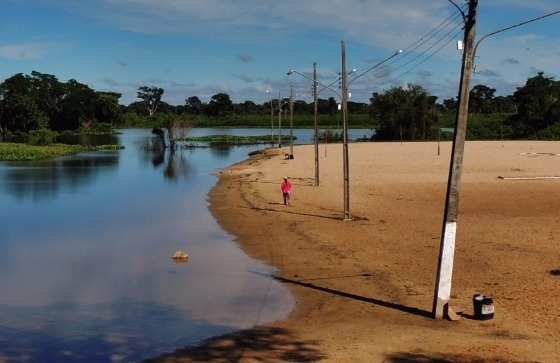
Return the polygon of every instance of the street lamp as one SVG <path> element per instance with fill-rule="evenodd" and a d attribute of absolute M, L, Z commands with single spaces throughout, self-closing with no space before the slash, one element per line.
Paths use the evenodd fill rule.
<path fill-rule="evenodd" d="M 318 93 L 326 89 L 333 91 L 341 100 L 343 120 L 343 168 L 344 190 L 344 220 L 351 220 L 350 208 L 349 171 L 348 148 L 348 118 L 347 101 L 350 95 L 348 91 L 348 85 L 350 84 L 404 52 L 400 50 L 395 51 L 392 55 L 368 68 L 348 81 L 347 76 L 357 73 L 357 69 L 353 69 L 349 72 L 346 71 L 346 58 L 344 41 L 341 42 L 342 60 L 342 69 L 337 80 L 329 84 L 325 85 L 317 81 L 316 76 L 316 64 L 314 64 L 314 77 L 312 78 L 291 68 L 288 72 L 288 75 L 296 74 L 313 82 L 314 87 L 315 109 L 315 116 L 317 113 L 317 97 Z M 315 131 L 316 172 L 316 185 L 318 185 L 318 144 L 317 125 Z M 335 84 L 341 80 L 341 92 L 331 87 Z M 318 92 L 317 88 L 318 84 L 322 87 Z"/>
<path fill-rule="evenodd" d="M 344 41 L 341 41 L 341 82 L 341 96 L 343 128 L 343 163 L 344 185 L 344 220 L 348 221 L 352 220 L 350 212 L 350 187 L 349 164 L 348 139 L 348 111 L 347 102 L 350 95 L 349 93 L 348 86 L 375 69 L 379 67 L 404 52 L 402 50 L 398 50 L 390 56 L 365 70 L 348 81 L 348 74 L 346 70 L 346 49 Z"/>
<path fill-rule="evenodd" d="M 289 159 L 293 159 L 294 158 L 293 147 L 294 146 L 293 139 L 293 129 L 294 103 L 294 99 L 293 86 L 291 86 L 290 89 L 289 109 L 290 113 L 290 150 Z"/>
<path fill-rule="evenodd" d="M 282 119 L 283 105 L 285 105 L 289 103 L 281 99 L 281 95 L 279 91 L 277 100 L 278 106 L 278 126 L 279 130 L 278 135 L 278 148 L 282 149 Z"/>
<path fill-rule="evenodd" d="M 323 89 L 327 88 L 333 90 L 338 96 L 338 91 L 330 86 L 334 84 L 324 85 L 317 81 L 317 65 L 315 62 L 313 65 L 313 78 L 309 77 L 306 75 L 291 68 L 287 73 L 288 76 L 296 74 L 306 79 L 311 81 L 313 84 L 314 111 L 314 134 L 315 168 L 315 186 L 319 186 L 319 151 L 318 146 L 319 142 L 318 129 L 318 95 L 320 91 L 318 89 L 318 85 L 322 85 Z"/>
<path fill-rule="evenodd" d="M 459 192 L 463 167 L 464 151 L 468 119 L 470 87 L 476 52 L 481 42 L 492 36 L 517 27 L 558 14 L 560 14 L 560 10 L 556 11 L 486 34 L 476 42 L 476 31 L 478 0 L 469 0 L 469 11 L 467 15 L 453 0 L 447 0 L 457 8 L 463 17 L 465 25 L 464 46 L 458 101 L 459 105 L 457 111 L 448 178 L 443 222 L 435 285 L 432 311 L 435 319 L 442 319 L 445 315 L 449 315 L 449 303 L 451 295 L 452 278 L 458 216 L 458 208 Z"/>
<path fill-rule="evenodd" d="M 273 109 L 272 94 L 271 89 L 266 89 L 265 93 L 269 95 L 270 112 L 271 126 L 271 141 L 272 147 L 274 144 L 274 118 Z"/>

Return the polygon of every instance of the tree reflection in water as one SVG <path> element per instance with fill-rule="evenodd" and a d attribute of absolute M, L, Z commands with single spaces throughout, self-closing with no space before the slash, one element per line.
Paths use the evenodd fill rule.
<path fill-rule="evenodd" d="M 187 159 L 184 150 L 178 150 L 172 151 L 168 150 L 167 155 L 167 161 L 166 166 L 164 170 L 164 177 L 168 180 L 173 181 L 177 181 L 180 179 L 184 179 L 188 178 L 191 174 L 192 170 L 192 166 Z"/>
<path fill-rule="evenodd" d="M 19 199 L 29 198 L 34 200 L 53 199 L 58 195 L 61 190 L 76 192 L 81 188 L 91 183 L 101 174 L 105 174 L 116 171 L 119 161 L 119 151 L 114 152 L 101 152 L 88 153 L 43 161 L 15 163 L 8 164 L 0 170 L 0 178 L 2 187 L 10 194 Z"/>
<path fill-rule="evenodd" d="M 144 160 L 149 160 L 154 168 L 157 169 L 164 165 L 163 175 L 166 180 L 172 181 L 176 181 L 190 177 L 192 173 L 192 166 L 188 159 L 188 153 L 192 152 L 192 150 L 183 149 L 179 147 L 173 151 L 168 148 L 164 148 L 156 138 L 148 141 L 144 146 L 143 149 L 145 153 Z"/>

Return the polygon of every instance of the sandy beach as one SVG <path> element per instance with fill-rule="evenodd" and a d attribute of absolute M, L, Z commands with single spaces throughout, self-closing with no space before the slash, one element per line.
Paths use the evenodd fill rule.
<path fill-rule="evenodd" d="M 278 150 L 270 150 L 221 172 L 219 182 L 210 195 L 211 211 L 226 230 L 233 234 L 245 252 L 278 268 L 276 278 L 289 286 L 297 301 L 297 307 L 286 320 L 228 336 L 212 339 L 199 347 L 176 352 L 159 359 L 166 362 L 200 361 L 287 361 L 380 362 L 554 362 L 560 361 L 560 205 L 560 180 L 507 181 L 497 177 L 560 176 L 560 143 L 550 142 L 469 142 L 466 147 L 451 306 L 466 315 L 459 322 L 437 321 L 430 318 L 451 144 L 442 142 L 440 157 L 435 143 L 358 143 L 350 145 L 351 201 L 352 222 L 343 222 L 342 171 L 342 147 L 336 143 L 320 149 L 321 185 L 313 187 L 313 146 L 295 147 L 295 160 L 283 160 Z M 472 295 L 477 292 L 493 296 L 496 308 L 495 320 L 473 321 Z M 295 189 L 291 207 L 282 206 L 279 185 L 284 175 L 292 179 Z"/>

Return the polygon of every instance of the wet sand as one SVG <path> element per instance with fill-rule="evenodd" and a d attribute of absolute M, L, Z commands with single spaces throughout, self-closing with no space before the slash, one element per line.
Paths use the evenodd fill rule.
<path fill-rule="evenodd" d="M 560 223 L 560 180 L 536 181 L 504 181 L 497 177 L 560 176 L 560 156 L 523 153 L 560 153 L 560 142 L 468 142 L 466 148 L 451 304 L 455 311 L 463 311 L 466 316 L 459 322 L 437 321 L 430 318 L 451 143 L 443 143 L 439 157 L 436 143 L 367 143 L 351 145 L 351 210 L 356 221 L 343 222 L 341 145 L 321 146 L 321 186 L 313 187 L 313 146 L 295 147 L 295 160 L 283 161 L 277 150 L 272 150 L 222 171 L 219 182 L 210 194 L 211 210 L 223 227 L 235 236 L 245 252 L 278 267 L 276 278 L 288 285 L 298 301 L 296 308 L 286 320 L 227 336 L 215 338 L 196 348 L 184 349 L 158 359 L 169 362 L 206 361 L 262 361 L 405 362 L 556 362 L 560 361 Z M 472 295 L 477 292 L 493 296 L 496 308 L 496 319 L 484 322 L 472 320 Z M 293 204 L 289 207 L 282 206 L 279 184 L 283 175 L 289 176 L 295 185 Z"/>

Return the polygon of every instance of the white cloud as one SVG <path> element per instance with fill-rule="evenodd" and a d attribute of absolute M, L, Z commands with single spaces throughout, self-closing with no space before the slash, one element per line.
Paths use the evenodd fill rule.
<path fill-rule="evenodd" d="M 0 58 L 3 58 L 13 60 L 25 60 L 41 58 L 45 54 L 47 50 L 47 45 L 40 43 L 22 43 L 20 44 L 0 44 Z"/>
<path fill-rule="evenodd" d="M 87 14 L 126 31 L 164 35 L 169 34 L 183 34 L 213 40 L 259 43 L 256 48 L 260 45 L 273 46 L 278 39 L 288 40 L 298 37 L 322 36 L 327 34 L 376 47 L 378 52 L 382 54 L 407 46 L 455 11 L 446 1 L 394 0 L 390 2 L 383 0 L 286 0 L 282 1 L 262 0 L 95 0 L 95 8 L 89 8 Z M 550 49 L 558 49 L 558 43 L 552 35 L 532 34 L 528 28 L 495 37 L 484 42 L 479 50 L 478 66 L 484 70 L 499 69 L 503 79 L 497 76 L 491 81 L 502 82 L 499 91 L 508 92 L 525 80 L 531 66 L 553 72 L 558 69 L 558 53 L 551 53 Z M 406 59 L 383 68 L 356 84 L 356 94 L 366 99 L 372 90 L 377 90 L 381 79 L 381 87 L 385 87 L 402 82 L 418 82 L 440 96 L 448 96 L 455 93 L 460 59 L 451 43 L 436 57 L 417 68 L 413 68 L 404 80 L 391 78 L 409 69 L 397 66 L 407 63 Z M 309 86 L 304 82 L 281 79 L 273 80 L 232 70 L 230 74 L 235 79 L 225 82 L 193 87 L 176 87 L 168 93 L 169 100 L 178 102 L 186 95 L 200 92 L 203 97 L 219 91 L 228 91 L 236 100 L 246 97 L 264 100 L 263 90 L 269 87 L 286 90 L 290 83 L 295 83 L 297 91 L 307 95 Z M 496 24 L 489 9 L 504 7 L 514 16 L 513 22 L 529 14 L 542 13 L 557 6 L 557 0 L 488 0 L 481 3 L 481 20 L 480 35 L 507 24 Z M 458 69 L 451 75 L 443 75 L 441 69 Z M 250 55 L 237 55 L 238 59 L 247 62 L 251 60 Z M 518 62 L 503 63 L 505 58 L 514 59 Z M 87 5 L 72 5 L 82 9 Z M 433 71 L 430 77 L 425 71 Z M 130 91 L 130 98 L 135 93 Z"/>
<path fill-rule="evenodd" d="M 439 22 L 442 18 L 455 11 L 444 1 L 397 0 L 387 6 L 386 0 L 308 0 L 303 2 L 298 0 L 270 1 L 254 0 L 237 1 L 223 0 L 162 0 L 158 1 L 146 0 L 98 0 L 98 6 L 89 10 L 91 15 L 129 31 L 154 34 L 169 33 L 183 33 L 214 38 L 221 37 L 228 39 L 267 39 L 271 36 L 294 35 L 305 29 L 334 31 L 352 40 L 393 48 L 403 46 Z"/>

